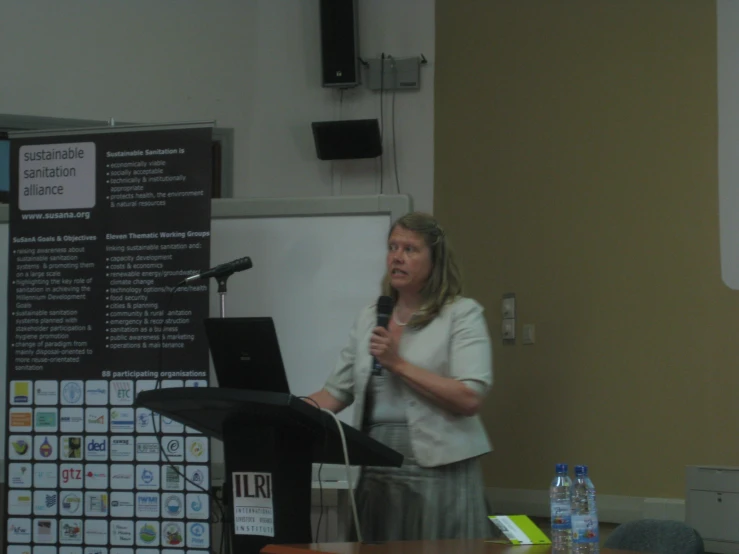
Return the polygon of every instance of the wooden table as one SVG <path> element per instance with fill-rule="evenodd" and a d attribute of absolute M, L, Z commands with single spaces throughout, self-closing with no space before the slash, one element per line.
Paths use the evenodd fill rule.
<path fill-rule="evenodd" d="M 438 541 L 401 541 L 376 544 L 348 543 L 320 543 L 305 545 L 269 545 L 260 550 L 264 554 L 410 554 L 544 554 L 553 552 L 550 546 L 512 546 L 478 540 L 440 540 Z M 627 554 L 627 551 L 600 548 L 600 554 Z"/>

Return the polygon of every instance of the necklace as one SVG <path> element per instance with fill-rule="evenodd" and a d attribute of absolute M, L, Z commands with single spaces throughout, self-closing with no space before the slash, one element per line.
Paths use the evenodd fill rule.
<path fill-rule="evenodd" d="M 417 312 L 414 312 L 406 322 L 400 322 L 397 318 L 396 314 L 394 312 L 393 315 L 393 320 L 397 325 L 402 327 L 407 326 L 409 322 L 413 319 Z"/>

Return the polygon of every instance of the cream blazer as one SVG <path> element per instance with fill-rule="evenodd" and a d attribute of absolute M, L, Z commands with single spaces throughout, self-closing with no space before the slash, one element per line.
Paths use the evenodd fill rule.
<path fill-rule="evenodd" d="M 399 346 L 399 355 L 410 363 L 443 376 L 465 381 L 478 393 L 486 394 L 493 382 L 491 341 L 481 305 L 472 299 L 460 297 L 445 306 L 434 320 L 421 330 L 404 329 Z M 448 464 L 481 455 L 491 451 L 492 447 L 479 416 L 464 416 L 451 414 L 408 386 L 403 386 L 403 395 L 412 448 L 419 466 L 432 467 Z M 369 343 L 372 331 L 376 324 L 376 305 L 372 304 L 363 309 L 352 326 L 347 343 L 340 353 L 336 366 L 325 384 L 326 390 L 342 403 L 355 404 L 353 427 L 362 429 L 366 390 L 371 376 L 372 357 L 369 352 Z"/>

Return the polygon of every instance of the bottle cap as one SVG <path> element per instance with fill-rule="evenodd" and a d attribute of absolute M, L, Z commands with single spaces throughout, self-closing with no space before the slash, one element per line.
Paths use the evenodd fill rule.
<path fill-rule="evenodd" d="M 568 471 L 568 465 L 566 464 L 559 463 L 557 464 L 556 465 L 556 473 L 567 473 Z"/>
<path fill-rule="evenodd" d="M 587 466 L 583 465 L 577 465 L 575 468 L 575 475 L 578 476 L 587 476 L 588 474 L 588 470 Z"/>

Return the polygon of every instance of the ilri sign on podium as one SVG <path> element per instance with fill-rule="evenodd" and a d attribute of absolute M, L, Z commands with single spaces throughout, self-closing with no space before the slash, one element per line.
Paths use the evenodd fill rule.
<path fill-rule="evenodd" d="M 234 553 L 257 553 L 267 544 L 305 544 L 313 541 L 310 520 L 312 463 L 344 464 L 344 454 L 340 433 L 333 418 L 310 404 L 288 393 L 212 388 L 172 388 L 140 392 L 136 401 L 137 406 L 145 407 L 223 441 L 227 481 L 226 491 L 236 492 L 229 500 L 239 522 L 230 521 L 229 529 Z M 398 466 L 402 465 L 402 455 L 342 422 L 350 465 Z M 273 516 L 273 529 L 269 524 L 249 521 L 244 514 L 268 513 L 271 508 Z"/>

